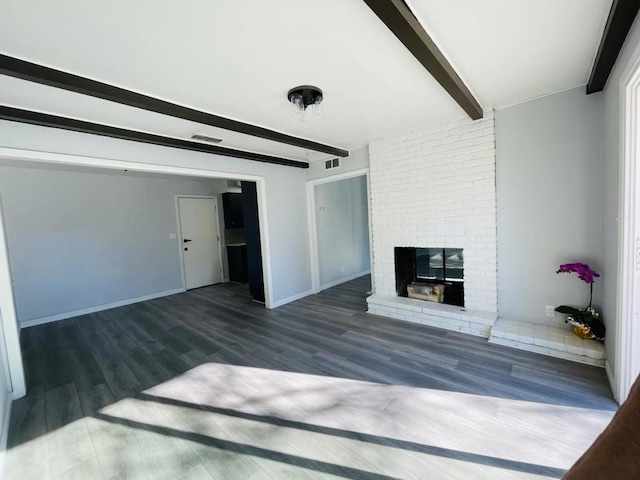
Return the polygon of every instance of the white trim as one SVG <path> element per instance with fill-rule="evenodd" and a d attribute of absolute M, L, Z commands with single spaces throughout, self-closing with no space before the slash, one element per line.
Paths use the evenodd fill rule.
<path fill-rule="evenodd" d="M 604 364 L 605 371 L 610 387 L 613 393 L 616 389 L 615 376 L 608 358 L 605 361 L 605 366 Z"/>
<path fill-rule="evenodd" d="M 263 267 L 263 280 L 265 291 L 265 307 L 269 309 L 274 302 L 273 298 L 272 275 L 268 216 L 266 210 L 266 192 L 265 177 L 256 175 L 230 172 L 224 172 L 188 167 L 182 167 L 107 159 L 94 157 L 18 149 L 6 147 L 0 147 L 0 159 L 8 159 L 22 161 L 30 161 L 60 164 L 68 164 L 89 167 L 95 167 L 143 172 L 158 173 L 206 178 L 241 180 L 251 181 L 256 183 L 258 195 L 258 209 Z M 16 332 L 15 338 L 9 343 L 17 347 L 18 354 L 20 354 L 19 339 Z M 0 255 L 4 247 L 0 246 Z M 1 267 L 0 275 L 4 274 Z M 4 291 L 0 287 L 0 292 Z"/>
<path fill-rule="evenodd" d="M 312 283 L 311 290 L 312 293 L 317 293 L 320 291 L 319 284 L 319 252 L 317 242 L 317 220 L 316 213 L 315 190 L 315 185 L 307 184 L 307 208 L 308 230 L 309 251 L 310 257 L 311 279 Z"/>
<path fill-rule="evenodd" d="M 218 200 L 216 196 L 196 195 L 185 195 L 177 194 L 174 199 L 176 211 L 177 233 L 177 239 L 181 271 L 181 276 L 183 287 L 186 291 L 187 282 L 186 281 L 186 271 L 184 265 L 184 256 L 183 241 L 181 225 L 179 201 L 180 198 L 209 199 L 213 199 L 215 206 L 215 216 L 216 228 L 218 232 L 218 243 L 217 241 L 219 258 L 220 282 L 224 282 L 224 275 L 222 251 L 222 233 L 220 230 L 220 218 L 218 206 Z"/>
<path fill-rule="evenodd" d="M 269 226 L 266 207 L 267 203 L 266 191 L 264 178 L 261 178 L 260 181 L 256 181 L 257 187 L 257 192 L 259 224 L 259 236 L 261 243 L 261 253 L 263 272 L 263 284 L 265 292 L 265 308 L 272 309 L 274 304 L 273 291 L 271 280 L 271 274 L 272 270 L 269 237 Z"/>
<path fill-rule="evenodd" d="M 48 323 L 59 321 L 65 319 L 98 312 L 136 303 L 185 292 L 184 288 L 177 289 L 161 292 L 143 296 L 88 308 L 34 319 L 21 323 L 21 328 L 27 328 Z"/>
<path fill-rule="evenodd" d="M 5 388 L 11 395 L 13 388 L 11 380 L 12 378 L 10 368 L 10 363 L 9 358 L 7 352 L 7 347 L 6 338 L 3 329 L 0 329 L 0 358 L 2 359 L 3 367 L 5 378 Z M 0 472 L 2 471 L 0 468 Z"/>
<path fill-rule="evenodd" d="M 310 290 L 279 300 L 275 302 L 272 308 L 276 308 L 295 301 L 314 294 L 316 293 L 312 290 Z"/>
<path fill-rule="evenodd" d="M 637 324 L 640 319 L 640 268 L 636 256 L 640 251 L 640 224 L 637 217 L 640 213 L 640 196 L 637 191 L 640 186 L 640 169 L 635 168 L 640 157 L 640 138 L 638 134 L 640 111 L 638 104 L 640 100 L 640 57 L 627 67 L 621 81 L 620 96 L 621 115 L 620 122 L 620 137 L 622 157 L 622 163 L 619 174 L 619 230 L 618 261 L 616 335 L 616 351 L 613 378 L 614 387 L 613 392 L 617 402 L 622 403 L 627 397 L 631 386 L 640 370 L 640 344 L 638 340 L 640 333 L 640 328 Z"/>
<path fill-rule="evenodd" d="M 342 173 L 320 178 L 306 181 L 307 186 L 315 186 L 320 184 L 329 183 L 359 176 L 368 175 L 370 170 L 369 168 L 364 168 Z"/>
<path fill-rule="evenodd" d="M 371 205 L 371 181 L 370 174 L 367 174 L 366 178 L 367 186 L 367 199 L 369 235 L 370 264 L 371 284 L 371 288 L 370 292 L 372 295 L 376 295 L 374 268 L 374 254 L 373 231 L 373 227 L 372 223 L 373 219 Z"/>
<path fill-rule="evenodd" d="M 5 337 L 3 331 L 0 330 L 0 339 L 1 343 L 0 348 L 0 355 L 2 360 L 5 377 L 5 386 L 8 392 L 12 395 L 12 386 L 11 379 L 10 364 L 6 349 L 6 342 Z M 0 475 L 0 480 L 2 478 Z"/>
<path fill-rule="evenodd" d="M 255 175 L 238 173 L 222 172 L 190 167 L 182 167 L 159 164 L 117 160 L 96 157 L 20 149 L 5 147 L 0 147 L 0 159 L 39 162 L 68 165 L 75 165 L 87 167 L 95 167 L 120 170 L 125 169 L 131 171 L 155 173 L 164 173 L 173 175 L 230 180 L 262 181 L 264 177 Z"/>
<path fill-rule="evenodd" d="M 8 388 L 12 393 L 14 398 L 22 398 L 26 393 L 26 386 L 20 341 L 20 331 L 13 292 L 13 285 L 11 275 L 8 248 L 4 228 L 4 222 L 1 197 L 0 200 L 0 320 L 2 324 L 4 348 L 0 348 L 6 354 L 7 366 L 6 371 L 10 372 L 7 378 Z"/>
<path fill-rule="evenodd" d="M 0 479 L 3 479 L 5 474 L 6 457 L 9 429 L 13 399 L 10 392 L 8 392 L 2 419 L 2 427 L 0 431 Z"/>
<path fill-rule="evenodd" d="M 320 285 L 319 260 L 319 254 L 317 240 L 317 223 L 315 193 L 315 188 L 317 185 L 329 183 L 356 177 L 365 176 L 367 184 L 367 208 L 369 232 L 370 254 L 370 265 L 373 269 L 372 245 L 371 210 L 370 193 L 369 168 L 365 168 L 308 181 L 306 182 L 307 204 L 308 234 L 310 258 L 311 276 L 312 284 L 311 293 L 317 293 L 323 289 L 328 287 Z"/>
<path fill-rule="evenodd" d="M 365 270 L 367 271 L 360 272 L 328 283 L 320 286 L 320 291 L 336 286 L 361 277 L 370 274 L 372 270 Z"/>
<path fill-rule="evenodd" d="M 174 200 L 175 215 L 176 219 L 177 227 L 176 233 L 177 241 L 177 246 L 179 254 L 180 269 L 181 275 L 181 280 L 183 288 L 186 292 L 186 273 L 184 263 L 184 257 L 182 249 L 183 247 L 183 243 L 181 227 L 180 214 L 178 195 L 175 195 Z"/>

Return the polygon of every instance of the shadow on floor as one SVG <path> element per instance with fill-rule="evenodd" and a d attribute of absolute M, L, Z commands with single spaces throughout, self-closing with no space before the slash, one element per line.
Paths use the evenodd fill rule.
<path fill-rule="evenodd" d="M 388 478 L 388 471 L 400 474 L 408 461 L 441 473 L 443 478 L 458 478 L 457 471 L 500 478 L 499 472 L 518 472 L 557 478 L 605 426 L 615 408 L 603 370 L 489 344 L 484 339 L 365 314 L 365 294 L 371 287 L 367 276 L 271 311 L 249 302 L 244 287 L 228 283 L 23 330 L 22 341 L 29 395 L 14 404 L 9 439 L 8 478 L 24 478 L 30 471 L 42 478 L 65 478 L 75 473 L 100 472 L 95 478 L 119 468 L 134 468 L 133 463 L 104 465 L 99 454 L 102 445 L 112 455 L 131 434 L 133 445 L 150 447 L 140 453 L 154 465 L 163 465 L 156 478 L 178 478 L 172 468 L 193 457 L 184 467 L 214 478 L 217 467 L 206 462 L 222 453 L 240 453 L 244 460 L 226 458 L 228 465 L 255 463 L 255 471 L 273 478 L 295 478 L 282 465 L 347 478 Z M 286 434 L 298 438 L 301 431 L 314 442 L 324 441 L 337 450 L 325 459 L 310 460 L 292 450 Z M 567 446 L 561 431 L 555 447 L 567 450 L 555 460 L 528 454 L 528 448 L 546 449 L 534 444 L 552 436 L 559 427 L 579 439 Z M 146 409 L 158 411 L 155 424 L 142 417 L 128 418 L 113 412 L 142 400 Z M 269 444 L 258 446 L 235 439 L 248 431 L 264 432 L 264 425 L 270 426 Z M 171 442 L 157 439 L 157 435 L 199 445 L 158 456 Z M 173 425 L 162 421 L 174 407 L 206 416 L 179 415 Z M 211 436 L 201 432 L 187 421 L 210 423 L 217 427 Z M 106 423 L 143 431 L 113 433 Z M 200 390 L 208 393 L 204 402 L 183 395 L 185 387 L 193 397 Z M 234 419 L 229 439 L 218 434 Z M 51 444 L 66 444 L 55 459 Z M 378 464 L 372 454 L 390 456 L 386 463 Z M 492 450 L 467 439 L 499 445 Z M 351 453 L 348 462 L 336 452 L 341 449 Z M 27 461 L 39 451 L 41 461 Z M 405 459 L 402 465 L 394 465 L 394 457 Z M 294 446 L 303 451 L 304 438 Z M 584 425 L 574 425 L 579 414 Z M 531 446 L 516 444 L 528 440 Z"/>

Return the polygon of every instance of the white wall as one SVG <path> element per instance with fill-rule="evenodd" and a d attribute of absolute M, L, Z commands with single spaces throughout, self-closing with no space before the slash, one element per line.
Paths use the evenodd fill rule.
<path fill-rule="evenodd" d="M 229 178 L 236 178 L 236 174 L 250 174 L 264 177 L 266 189 L 266 212 L 269 240 L 271 251 L 269 260 L 271 265 L 272 292 L 275 303 L 311 290 L 311 283 L 306 204 L 306 171 L 301 169 L 182 150 L 36 126 L 0 121 L 0 146 L 31 150 L 81 155 L 144 163 L 201 169 L 227 173 Z"/>
<path fill-rule="evenodd" d="M 183 289 L 178 240 L 169 238 L 170 233 L 178 233 L 174 195 L 216 195 L 226 189 L 226 182 L 219 180 L 202 181 L 171 177 L 149 176 L 119 172 L 112 174 L 1 166 L 0 171 L 0 191 L 3 201 L 5 225 L 18 319 L 22 323 L 100 306 Z"/>
<path fill-rule="evenodd" d="M 603 268 L 602 214 L 603 193 L 602 182 L 603 160 L 603 98 L 601 94 L 586 96 L 584 86 L 496 111 L 498 225 L 498 311 L 501 318 L 559 325 L 563 319 L 546 318 L 545 306 L 566 304 L 584 306 L 588 304 L 589 288 L 573 275 L 556 275 L 558 264 L 584 261 L 608 278 L 612 273 Z M 594 290 L 595 305 L 602 305 L 603 282 L 597 279 Z"/>
<path fill-rule="evenodd" d="M 464 118 L 426 126 L 404 134 L 379 140 L 370 145 L 370 177 L 374 267 L 374 293 L 385 297 L 384 302 L 390 303 L 386 296 L 395 297 L 394 247 L 447 247 L 464 249 L 465 277 L 465 305 L 468 311 L 487 313 L 487 323 L 481 323 L 467 315 L 464 319 L 436 318 L 430 324 L 486 336 L 497 312 L 495 141 L 493 111 L 485 111 L 484 119 L 476 121 Z M 412 314 L 402 311 L 397 319 Z M 428 323 L 429 319 L 419 318 L 419 322 Z M 386 310 L 378 309 L 383 314 L 392 314 Z M 370 310 L 374 303 L 369 301 Z"/>
<path fill-rule="evenodd" d="M 604 288 L 603 308 L 605 321 L 607 319 L 607 335 L 606 342 L 608 362 L 614 375 L 618 376 L 618 366 L 616 362 L 617 320 L 619 313 L 617 308 L 618 249 L 620 226 L 619 222 L 620 208 L 619 201 L 620 191 L 619 184 L 623 158 L 620 146 L 622 123 L 621 125 L 622 107 L 620 100 L 622 76 L 626 69 L 640 59 L 640 22 L 637 18 L 627 38 L 605 87 L 604 92 L 604 174 L 603 233 L 604 252 L 603 257 L 605 276 L 603 280 Z"/>
<path fill-rule="evenodd" d="M 313 180 L 358 170 L 364 169 L 369 167 L 369 155 L 368 146 L 359 149 L 353 150 L 349 152 L 349 157 L 344 158 L 340 158 L 341 165 L 338 168 L 326 170 L 324 160 L 311 162 L 307 171 L 307 180 Z"/>
<path fill-rule="evenodd" d="M 364 274 L 370 270 L 369 230 L 368 219 L 367 183 L 365 175 L 315 186 L 315 201 L 317 225 L 318 258 L 320 282 L 320 287 L 325 288 L 339 283 L 343 280 L 358 274 Z"/>

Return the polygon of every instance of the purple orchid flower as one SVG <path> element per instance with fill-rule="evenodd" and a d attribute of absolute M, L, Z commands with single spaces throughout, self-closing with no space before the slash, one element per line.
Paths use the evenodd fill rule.
<path fill-rule="evenodd" d="M 587 264 L 581 263 L 569 263 L 560 265 L 556 273 L 577 273 L 579 278 L 588 284 L 594 283 L 595 279 L 600 276 L 596 271 L 590 268 Z"/>
<path fill-rule="evenodd" d="M 556 273 L 576 273 L 581 280 L 590 285 L 590 298 L 589 307 L 590 309 L 592 304 L 593 284 L 595 279 L 601 276 L 594 270 L 590 268 L 587 264 L 581 263 L 569 263 L 560 265 Z"/>

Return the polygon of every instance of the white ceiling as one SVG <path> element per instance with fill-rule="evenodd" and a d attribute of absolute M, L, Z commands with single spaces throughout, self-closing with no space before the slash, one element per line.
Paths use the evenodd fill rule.
<path fill-rule="evenodd" d="M 182 0 L 149 0 L 97 2 L 82 0 L 1 0 L 0 52 L 209 112 L 343 148 L 356 149 L 376 139 L 442 119 L 459 117 L 465 114 L 361 0 Z M 485 108 L 503 106 L 586 83 L 612 0 L 408 0 L 410 6 Z M 307 161 L 327 157 L 301 149 L 139 110 L 0 75 L 0 103 L 180 138 L 200 133 L 225 139 L 222 145 Z M 285 95 L 290 87 L 313 83 L 324 90 L 323 116 L 301 124 L 293 117 Z"/>
<path fill-rule="evenodd" d="M 405 0 L 423 25 L 483 106 L 498 108 L 586 84 L 613 0 L 450 0 L 442 1 L 420 0 Z"/>

